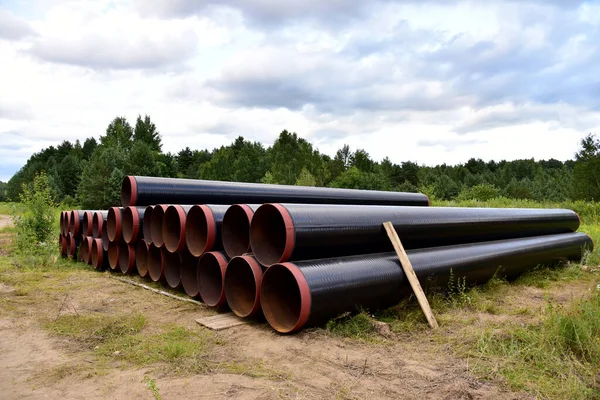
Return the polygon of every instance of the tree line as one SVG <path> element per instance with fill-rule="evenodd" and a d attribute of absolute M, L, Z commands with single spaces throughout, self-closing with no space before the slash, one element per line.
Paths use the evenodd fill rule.
<path fill-rule="evenodd" d="M 230 144 L 210 151 L 185 148 L 175 154 L 162 152 L 162 137 L 148 115 L 138 116 L 134 127 L 123 117 L 117 117 L 110 123 L 99 140 L 87 138 L 83 143 L 64 141 L 56 147 L 52 146 L 32 155 L 24 166 L 5 184 L 0 184 L 0 200 L 18 200 L 23 184 L 30 185 L 35 175 L 44 170 L 47 175 L 56 201 L 68 204 L 79 204 L 84 208 L 104 208 L 119 203 L 121 182 L 125 175 L 141 175 L 229 181 L 254 182 L 362 189 L 422 192 L 435 199 L 445 200 L 462 199 L 486 200 L 500 196 L 518 199 L 530 199 L 539 201 L 594 200 L 600 199 L 600 141 L 592 133 L 582 140 L 580 151 L 570 161 L 525 159 L 512 161 L 488 161 L 472 158 L 463 164 L 451 165 L 423 166 L 411 161 L 394 164 L 387 158 L 375 162 L 363 148 L 354 150 L 345 144 L 333 157 L 319 152 L 310 142 L 284 129 L 271 147 L 239 137 Z"/>

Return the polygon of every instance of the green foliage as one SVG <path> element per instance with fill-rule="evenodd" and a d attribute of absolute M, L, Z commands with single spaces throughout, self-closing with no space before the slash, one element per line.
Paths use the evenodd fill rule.
<path fill-rule="evenodd" d="M 295 184 L 299 186 L 316 186 L 316 180 L 314 176 L 305 168 L 303 168 Z"/>
<path fill-rule="evenodd" d="M 116 147 L 100 147 L 94 154 L 83 170 L 82 175 L 81 182 L 78 189 L 78 197 L 83 208 L 88 209 L 105 209 L 120 202 L 120 193 L 122 180 L 125 175 L 124 171 L 126 159 L 126 154 L 124 150 Z"/>
<path fill-rule="evenodd" d="M 4 202 L 8 200 L 6 193 L 6 189 L 7 185 L 5 182 L 0 181 L 0 202 Z"/>
<path fill-rule="evenodd" d="M 452 269 L 451 268 L 448 284 L 447 283 L 448 297 L 449 301 L 452 306 L 461 308 L 466 307 L 471 305 L 472 300 L 468 290 L 467 284 L 465 276 L 461 277 L 456 277 Z"/>
<path fill-rule="evenodd" d="M 461 192 L 459 196 L 460 199 L 469 200 L 488 201 L 499 196 L 499 190 L 493 185 L 483 183 L 485 184 L 479 184 Z"/>
<path fill-rule="evenodd" d="M 159 133 L 155 125 L 147 114 L 143 120 L 140 115 L 138 115 L 133 135 L 133 143 L 143 143 L 149 147 L 151 151 L 159 153 L 162 147 L 162 141 Z"/>
<path fill-rule="evenodd" d="M 367 339 L 375 333 L 375 328 L 371 318 L 366 312 L 362 312 L 355 315 L 349 313 L 345 313 L 327 322 L 326 329 L 329 333 L 339 336 L 357 339 Z"/>
<path fill-rule="evenodd" d="M 35 176 L 32 183 L 28 185 L 24 184 L 20 195 L 20 199 L 25 209 L 24 213 L 19 215 L 14 212 L 13 217 L 14 223 L 17 230 L 17 249 L 22 254 L 36 253 L 37 252 L 45 254 L 54 252 L 56 248 L 54 236 L 55 231 L 55 204 L 52 197 L 48 176 L 42 172 Z"/>
<path fill-rule="evenodd" d="M 576 160 L 573 174 L 574 186 L 574 194 L 576 198 L 586 200 L 600 200 L 600 141 L 595 136 L 590 134 L 583 139 L 581 143 L 582 147 L 581 151 L 576 154 Z"/>

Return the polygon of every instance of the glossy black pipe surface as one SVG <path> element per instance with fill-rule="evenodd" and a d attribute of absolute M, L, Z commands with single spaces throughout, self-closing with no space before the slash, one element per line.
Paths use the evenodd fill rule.
<path fill-rule="evenodd" d="M 123 181 L 121 193 L 122 206 L 160 204 L 234 204 L 239 203 L 260 204 L 270 202 L 312 203 L 351 204 L 366 204 L 428 206 L 430 201 L 424 194 L 416 193 L 394 192 L 298 186 L 199 180 L 137 176 L 127 176 Z"/>
<path fill-rule="evenodd" d="M 279 204 L 264 204 L 254 213 L 250 231 L 250 242 L 253 253 L 261 264 L 268 265 L 289 260 L 298 260 L 389 251 L 393 250 L 382 223 L 391 220 L 406 249 L 428 247 L 571 232 L 576 231 L 580 223 L 578 215 L 571 210 L 553 209 L 517 209 L 495 208 L 372 206 L 358 205 Z"/>
<path fill-rule="evenodd" d="M 375 254 L 276 264 L 268 268 L 263 276 L 260 298 L 264 315 L 271 326 L 281 333 L 297 331 L 303 327 L 320 323 L 340 313 L 360 309 L 379 309 L 395 305 L 411 291 L 410 287 L 395 253 Z M 466 284 L 483 283 L 495 275 L 511 278 L 531 268 L 544 264 L 552 264 L 560 261 L 581 259 L 584 248 L 593 248 L 593 241 L 584 233 L 563 234 L 412 250 L 407 252 L 416 273 L 424 289 L 431 286 L 447 287 L 451 275 L 454 279 L 465 279 Z"/>

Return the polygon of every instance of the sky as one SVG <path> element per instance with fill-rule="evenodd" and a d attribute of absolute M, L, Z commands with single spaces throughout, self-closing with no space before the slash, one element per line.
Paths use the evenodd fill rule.
<path fill-rule="evenodd" d="M 418 0 L 105 0 L 0 0 L 0 181 L 7 181 L 34 152 L 63 141 L 99 137 L 115 116 L 126 116 L 133 124 L 138 114 L 151 116 L 163 138 L 163 150 L 176 152 L 183 148 L 210 149 L 228 144 L 238 135 L 270 146 L 284 128 L 312 142 L 321 152 L 332 155 L 345 144 L 366 150 L 376 161 L 388 157 L 395 163 L 409 160 L 428 165 L 465 163 L 471 156 L 488 160 L 529 158 L 571 160 L 586 133 L 600 133 L 600 1 L 563 0 L 488 0 L 484 1 Z"/>

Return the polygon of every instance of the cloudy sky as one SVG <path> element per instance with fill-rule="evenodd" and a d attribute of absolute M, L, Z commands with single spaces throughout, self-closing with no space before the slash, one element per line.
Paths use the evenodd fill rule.
<path fill-rule="evenodd" d="M 332 154 L 345 143 L 367 150 L 376 160 L 388 156 L 394 162 L 410 160 L 425 164 L 460 163 L 469 159 L 572 158 L 581 137 L 590 132 L 600 133 L 600 4 L 596 1 L 554 0 L 457 1 L 443 0 L 285 0 L 0 0 L 0 180 L 7 181 L 32 153 L 55 143 L 101 135 L 112 118 L 122 114 L 133 121 L 138 114 L 149 114 L 161 131 L 165 150 L 175 152 L 185 146 L 210 149 L 228 143 L 238 135 L 270 145 L 282 129 L 289 129 L 316 144 L 322 152 Z"/>

